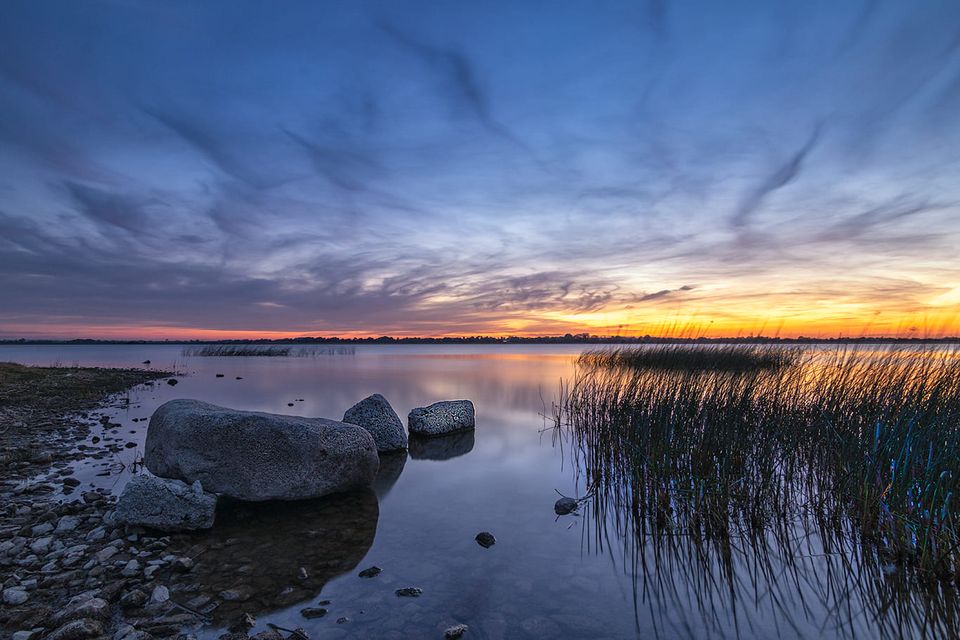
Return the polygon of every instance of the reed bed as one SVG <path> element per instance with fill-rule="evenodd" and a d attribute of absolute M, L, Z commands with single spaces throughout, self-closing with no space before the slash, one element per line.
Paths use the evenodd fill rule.
<path fill-rule="evenodd" d="M 602 367 L 626 367 L 682 371 L 706 370 L 711 371 L 752 371 L 777 369 L 795 364 L 803 354 L 800 349 L 766 345 L 706 345 L 666 344 L 646 347 L 628 347 L 592 350 L 582 355 L 579 363 Z"/>
<path fill-rule="evenodd" d="M 734 346 L 703 354 L 690 354 L 695 347 L 588 352 L 581 358 L 576 379 L 565 389 L 554 415 L 559 432 L 573 443 L 573 455 L 594 497 L 591 509 L 597 523 L 612 523 L 618 534 L 637 539 L 663 532 L 678 533 L 702 540 L 763 539 L 770 534 L 793 537 L 798 527 L 816 531 L 823 545 L 844 548 L 851 537 L 872 549 L 878 561 L 910 566 L 941 580 L 958 580 L 960 538 L 955 504 L 960 481 L 960 359 L 954 350 L 792 350 L 782 357 L 769 351 L 780 347 Z M 686 365 L 668 363 L 672 356 Z"/>
<path fill-rule="evenodd" d="M 184 347 L 181 352 L 183 356 L 200 357 L 312 357 L 326 355 L 351 355 L 355 354 L 355 348 L 351 346 L 299 347 L 266 345 L 219 345 L 205 345 Z"/>

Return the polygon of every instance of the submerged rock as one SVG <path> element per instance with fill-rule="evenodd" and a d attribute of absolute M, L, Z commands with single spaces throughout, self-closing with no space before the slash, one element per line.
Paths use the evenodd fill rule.
<path fill-rule="evenodd" d="M 577 500 L 569 497 L 564 497 L 556 501 L 554 509 L 557 515 L 567 515 L 577 510 L 579 504 Z"/>
<path fill-rule="evenodd" d="M 150 527 L 167 531 L 206 529 L 213 526 L 217 497 L 213 494 L 204 491 L 199 480 L 191 486 L 177 480 L 172 480 L 143 475 L 137 475 L 127 484 L 118 501 L 111 520 L 118 524 L 123 524 Z"/>
<path fill-rule="evenodd" d="M 485 548 L 489 548 L 493 546 L 496 542 L 496 538 L 492 533 L 484 531 L 477 534 L 475 538 L 476 542 L 481 546 Z"/>
<path fill-rule="evenodd" d="M 199 480 L 207 490 L 248 501 L 285 500 L 311 498 L 368 486 L 372 483 L 379 465 L 376 445 L 371 434 L 359 426 L 320 418 L 311 418 L 235 410 L 193 400 L 174 400 L 161 405 L 151 417 L 146 439 L 144 460 L 148 469 L 156 475 L 192 482 Z"/>
<path fill-rule="evenodd" d="M 364 578 L 370 578 L 378 576 L 382 571 L 378 566 L 375 565 L 370 567 L 359 572 L 359 577 Z"/>
<path fill-rule="evenodd" d="M 444 635 L 445 640 L 457 640 L 465 635 L 468 630 L 468 626 L 464 624 L 458 624 L 446 629 Z"/>
<path fill-rule="evenodd" d="M 418 597 L 422 595 L 423 591 L 421 588 L 415 587 L 404 587 L 406 588 L 397 589 L 395 592 L 398 597 Z"/>
<path fill-rule="evenodd" d="M 408 417 L 408 427 L 411 435 L 430 436 L 444 435 L 461 431 L 471 430 L 475 429 L 475 411 L 473 403 L 468 400 L 440 401 L 429 406 L 412 409 Z"/>
<path fill-rule="evenodd" d="M 342 422 L 360 426 L 370 432 L 373 437 L 379 452 L 387 452 L 407 449 L 407 436 L 400 418 L 386 399 L 381 394 L 374 394 L 357 403 L 345 412 Z"/>
<path fill-rule="evenodd" d="M 244 502 L 221 498 L 218 508 L 216 526 L 209 530 L 176 537 L 182 543 L 168 551 L 176 556 L 191 550 L 195 564 L 186 578 L 197 594 L 207 594 L 221 603 L 213 609 L 205 612 L 216 623 L 229 622 L 245 612 L 259 617 L 301 603 L 294 611 L 307 606 L 328 608 L 323 601 L 317 601 L 326 584 L 336 576 L 355 573 L 361 569 L 358 565 L 367 555 L 375 538 L 379 514 L 378 501 L 371 488 L 355 492 L 341 493 L 314 500 L 297 502 Z M 249 599 L 226 600 L 216 596 L 226 591 L 231 598 L 235 595 Z"/>

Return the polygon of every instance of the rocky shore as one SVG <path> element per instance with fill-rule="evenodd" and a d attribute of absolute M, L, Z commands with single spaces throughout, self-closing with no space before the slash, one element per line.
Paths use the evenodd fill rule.
<path fill-rule="evenodd" d="M 95 410 L 109 399 L 123 403 L 122 393 L 134 386 L 170 377 L 167 372 L 113 369 L 41 368 L 2 363 L 0 367 L 0 534 L 0 574 L 3 578 L 0 606 L 0 637 L 16 640 L 142 640 L 192 637 L 184 629 L 198 628 L 209 621 L 214 598 L 205 596 L 190 576 L 197 564 L 189 553 L 198 554 L 208 550 L 185 537 L 177 538 L 135 528 L 110 526 L 105 519 L 117 500 L 106 491 L 83 491 L 72 476 L 71 463 L 88 456 L 101 456 L 124 447 L 119 438 L 93 446 L 83 444 L 98 416 Z M 287 636 L 276 629 L 258 635 L 275 640 Z M 216 541 L 207 544 L 214 552 L 225 545 Z M 108 433 L 111 426 L 105 417 L 99 423 Z M 228 599 L 233 595 L 228 588 L 218 595 Z M 246 636 L 245 628 L 238 628 L 237 636 Z"/>
<path fill-rule="evenodd" d="M 181 517 L 183 529 L 207 528 L 203 531 L 168 532 L 125 524 L 118 516 L 117 497 L 105 489 L 90 490 L 73 477 L 74 462 L 87 458 L 102 460 L 131 446 L 101 409 L 107 404 L 130 402 L 122 393 L 135 386 L 175 381 L 165 372 L 111 369 L 38 368 L 0 363 L 0 576 L 0 637 L 16 640 L 189 640 L 205 626 L 229 630 L 222 640 L 310 640 L 303 628 L 285 628 L 271 624 L 271 613 L 312 598 L 332 577 L 356 570 L 374 540 L 379 514 L 376 492 L 386 492 L 406 459 L 391 408 L 375 396 L 358 404 L 348 416 L 373 434 L 361 433 L 371 456 L 383 448 L 382 472 L 370 486 L 299 503 L 305 508 L 290 510 L 286 503 L 234 501 L 221 495 L 216 524 L 191 520 L 192 512 Z M 177 484 L 177 499 L 207 500 L 201 487 L 172 480 L 156 481 Z M 440 402 L 424 420 L 443 420 Z M 143 481 L 144 504 L 157 488 Z M 450 628 L 448 637 L 461 637 L 467 627 Z M 403 637 L 398 630 L 385 630 L 385 637 Z"/>

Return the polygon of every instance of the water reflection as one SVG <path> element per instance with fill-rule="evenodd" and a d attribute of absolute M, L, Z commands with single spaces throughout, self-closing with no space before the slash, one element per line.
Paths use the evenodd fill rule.
<path fill-rule="evenodd" d="M 434 460 L 447 460 L 462 456 L 473 450 L 475 439 L 475 432 L 471 430 L 443 436 L 423 437 L 417 437 L 411 436 L 408 443 L 410 455 L 413 459 Z"/>
<path fill-rule="evenodd" d="M 373 484 L 373 489 L 378 497 L 382 499 L 386 496 L 400 477 L 407 461 L 408 455 L 407 451 L 401 450 L 401 451 L 381 453 L 379 457 L 379 467 L 378 472 Z"/>
<path fill-rule="evenodd" d="M 315 597 L 332 578 L 354 569 L 370 549 L 375 537 L 379 515 L 378 499 L 374 491 L 364 490 L 307 501 L 255 503 L 223 501 L 218 509 L 215 527 L 209 531 L 174 538 L 173 545 L 179 552 L 194 558 L 196 565 L 186 578 L 189 587 L 173 588 L 174 599 L 183 604 L 193 602 L 195 608 L 203 610 L 217 604 L 210 614 L 215 623 L 229 623 L 245 612 L 255 615 L 268 612 Z"/>

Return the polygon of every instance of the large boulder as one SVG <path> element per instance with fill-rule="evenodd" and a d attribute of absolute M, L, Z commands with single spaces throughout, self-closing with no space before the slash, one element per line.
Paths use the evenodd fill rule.
<path fill-rule="evenodd" d="M 144 462 L 149 470 L 156 475 L 192 482 L 199 480 L 206 490 L 249 501 L 306 499 L 369 486 L 376 475 L 379 464 L 376 445 L 370 433 L 358 426 L 321 418 L 311 418 L 234 410 L 194 400 L 174 400 L 161 405 L 150 419 L 145 446 Z"/>
<path fill-rule="evenodd" d="M 169 531 L 205 529 L 213 526 L 217 499 L 216 495 L 204 491 L 199 480 L 191 486 L 177 480 L 164 479 L 145 475 L 137 475 L 125 486 L 111 518 L 114 523 L 149 527 Z"/>
<path fill-rule="evenodd" d="M 342 422 L 360 426 L 370 432 L 373 437 L 379 452 L 386 452 L 407 449 L 407 436 L 400 418 L 385 398 L 379 394 L 374 394 L 357 403 L 345 412 Z"/>
<path fill-rule="evenodd" d="M 428 436 L 436 436 L 475 429 L 475 412 L 473 403 L 468 400 L 452 400 L 438 402 L 428 406 L 413 409 L 408 415 L 408 427 L 411 435 Z"/>

